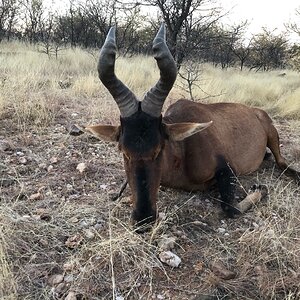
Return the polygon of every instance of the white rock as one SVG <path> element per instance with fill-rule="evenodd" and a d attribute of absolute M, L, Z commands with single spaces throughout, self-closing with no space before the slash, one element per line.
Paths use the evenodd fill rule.
<path fill-rule="evenodd" d="M 216 230 L 220 233 L 223 234 L 226 232 L 226 229 L 221 227 Z"/>
<path fill-rule="evenodd" d="M 61 274 L 53 274 L 55 275 L 51 275 L 48 279 L 48 283 L 52 286 L 57 285 L 62 282 L 63 282 L 64 276 Z"/>
<path fill-rule="evenodd" d="M 56 164 L 58 162 L 58 158 L 56 157 L 52 157 L 50 160 L 51 165 L 52 164 Z"/>
<path fill-rule="evenodd" d="M 27 163 L 27 159 L 23 156 L 19 158 L 19 163 L 22 164 L 26 164 Z"/>
<path fill-rule="evenodd" d="M 87 239 L 93 239 L 95 236 L 94 232 L 92 230 L 88 229 L 84 231 L 84 234 Z"/>
<path fill-rule="evenodd" d="M 71 292 L 73 291 L 69 292 L 67 296 L 66 295 L 65 300 L 76 300 L 77 298 L 75 292 Z"/>
<path fill-rule="evenodd" d="M 86 164 L 84 163 L 79 163 L 76 168 L 80 173 L 83 173 L 86 169 Z"/>
<path fill-rule="evenodd" d="M 164 263 L 168 264 L 170 266 L 174 267 L 178 267 L 181 262 L 181 261 L 180 257 L 173 253 L 174 252 L 168 251 L 164 251 L 159 254 L 159 259 Z"/>

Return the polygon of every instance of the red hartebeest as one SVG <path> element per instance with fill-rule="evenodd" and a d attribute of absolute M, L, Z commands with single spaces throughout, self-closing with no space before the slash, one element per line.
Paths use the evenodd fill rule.
<path fill-rule="evenodd" d="M 165 41 L 165 28 L 163 24 L 153 42 L 154 55 L 160 70 L 160 78 L 156 85 L 147 93 L 142 102 L 138 101 L 135 95 L 117 78 L 114 71 L 116 51 L 115 34 L 115 29 L 111 27 L 101 51 L 98 66 L 99 78 L 114 98 L 120 110 L 120 125 L 116 126 L 104 125 L 97 125 L 86 127 L 89 131 L 99 138 L 117 142 L 124 158 L 124 163 L 128 181 L 131 189 L 134 207 L 132 217 L 134 222 L 141 224 L 151 222 L 157 218 L 157 210 L 156 203 L 160 184 L 171 187 L 187 190 L 203 190 L 215 182 L 220 192 L 223 210 L 230 216 L 236 211 L 230 204 L 234 196 L 234 179 L 236 175 L 247 174 L 258 169 L 263 160 L 267 147 L 271 150 L 279 167 L 294 178 L 299 181 L 300 173 L 289 167 L 285 160 L 280 153 L 278 133 L 266 112 L 240 104 L 228 103 L 202 104 L 184 100 L 180 100 L 169 107 L 162 118 L 161 113 L 164 102 L 175 81 L 177 73 L 176 65 Z"/>

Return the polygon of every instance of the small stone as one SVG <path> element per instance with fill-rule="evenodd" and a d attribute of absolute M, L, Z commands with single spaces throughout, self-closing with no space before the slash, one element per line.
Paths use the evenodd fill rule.
<path fill-rule="evenodd" d="M 37 200 L 41 200 L 42 199 L 42 195 L 39 191 L 38 193 L 32 194 L 29 198 L 29 200 L 36 201 Z"/>
<path fill-rule="evenodd" d="M 64 300 L 77 300 L 77 298 L 75 292 L 71 292 L 73 291 L 69 292 L 67 296 L 66 296 Z"/>
<path fill-rule="evenodd" d="M 220 233 L 223 234 L 226 232 L 226 229 L 221 227 L 216 230 Z"/>
<path fill-rule="evenodd" d="M 76 234 L 76 235 L 69 237 L 65 243 L 65 245 L 69 248 L 73 249 L 78 247 L 82 242 L 83 241 L 83 237 L 79 234 Z"/>
<path fill-rule="evenodd" d="M 85 228 L 89 226 L 89 224 L 84 220 L 83 219 L 80 223 L 80 227 Z"/>
<path fill-rule="evenodd" d="M 47 169 L 47 167 L 46 163 L 41 163 L 37 166 L 41 169 Z"/>
<path fill-rule="evenodd" d="M 181 262 L 181 261 L 180 257 L 173 253 L 174 252 L 168 251 L 164 251 L 159 254 L 159 258 L 162 262 L 167 264 L 172 267 L 178 267 Z"/>
<path fill-rule="evenodd" d="M 55 275 L 51 275 L 48 279 L 48 281 L 49 285 L 54 286 L 54 285 L 58 285 L 59 283 L 63 282 L 64 276 L 61 274 L 53 274 Z"/>
<path fill-rule="evenodd" d="M 69 274 L 64 277 L 64 282 L 69 283 L 74 281 L 74 277 L 73 274 Z"/>
<path fill-rule="evenodd" d="M 72 216 L 69 220 L 69 222 L 74 223 L 78 223 L 79 221 L 79 220 L 75 215 L 73 218 Z"/>
<path fill-rule="evenodd" d="M 19 163 L 24 164 L 26 164 L 27 163 L 27 159 L 23 156 L 19 158 Z"/>
<path fill-rule="evenodd" d="M 71 184 L 67 184 L 66 187 L 67 191 L 72 191 L 73 190 L 73 186 Z"/>
<path fill-rule="evenodd" d="M 47 167 L 47 171 L 50 172 L 52 171 L 54 167 L 52 166 L 54 165 L 50 165 Z"/>
<path fill-rule="evenodd" d="M 93 239 L 95 236 L 95 234 L 92 230 L 88 229 L 84 231 L 84 234 L 87 239 Z"/>
<path fill-rule="evenodd" d="M 62 282 L 58 284 L 55 289 L 55 292 L 60 295 L 64 293 L 65 291 L 66 293 L 67 287 L 66 283 Z"/>
<path fill-rule="evenodd" d="M 84 163 L 79 163 L 76 168 L 80 173 L 83 173 L 86 169 L 86 164 Z"/>
<path fill-rule="evenodd" d="M 67 128 L 67 129 L 70 135 L 77 136 L 78 136 L 84 133 L 84 131 L 80 129 L 81 128 L 77 125 L 73 124 Z"/>
<path fill-rule="evenodd" d="M 58 161 L 57 157 L 52 157 L 50 160 L 51 165 L 52 164 L 56 164 Z"/>
<path fill-rule="evenodd" d="M 75 267 L 75 262 L 67 262 L 63 265 L 63 269 L 66 271 L 72 271 Z"/>
<path fill-rule="evenodd" d="M 94 225 L 94 229 L 98 231 L 103 230 L 105 228 L 104 224 L 100 223 L 98 223 Z"/>

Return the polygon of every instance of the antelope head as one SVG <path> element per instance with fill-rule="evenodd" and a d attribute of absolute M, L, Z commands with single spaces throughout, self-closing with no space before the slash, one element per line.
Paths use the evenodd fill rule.
<path fill-rule="evenodd" d="M 115 28 L 111 28 L 107 36 L 104 44 L 101 50 L 98 66 L 98 72 L 100 80 L 108 90 L 116 102 L 120 111 L 120 125 L 116 126 L 104 125 L 87 126 L 87 130 L 97 137 L 101 139 L 117 142 L 120 150 L 123 154 L 125 170 L 130 188 L 132 193 L 133 207 L 132 218 L 134 223 L 140 225 L 153 222 L 157 216 L 157 208 L 156 204 L 162 171 L 162 163 L 164 147 L 168 139 L 181 140 L 207 127 L 207 125 L 190 123 L 168 124 L 163 123 L 161 114 L 163 105 L 166 98 L 172 88 L 177 76 L 177 69 L 176 64 L 166 44 L 165 31 L 165 25 L 162 24 L 153 42 L 153 51 L 160 73 L 160 77 L 156 85 L 147 92 L 142 101 L 138 101 L 135 95 L 115 76 L 115 61 L 116 53 Z"/>

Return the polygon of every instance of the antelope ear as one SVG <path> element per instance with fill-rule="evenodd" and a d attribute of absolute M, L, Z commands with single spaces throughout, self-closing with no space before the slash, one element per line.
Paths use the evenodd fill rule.
<path fill-rule="evenodd" d="M 210 126 L 213 122 L 211 120 L 210 122 L 204 123 L 183 123 L 165 124 L 165 129 L 167 134 L 171 140 L 176 141 L 181 141 L 188 137 L 189 137 L 205 129 Z"/>
<path fill-rule="evenodd" d="M 95 136 L 95 137 L 106 141 L 117 142 L 119 138 L 120 132 L 120 126 L 104 125 L 92 125 L 85 128 L 85 130 L 86 130 Z"/>

